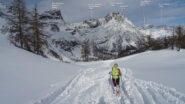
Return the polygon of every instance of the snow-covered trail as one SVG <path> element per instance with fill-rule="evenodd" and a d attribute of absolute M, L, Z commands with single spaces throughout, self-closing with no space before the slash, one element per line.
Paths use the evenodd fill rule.
<path fill-rule="evenodd" d="M 153 82 L 149 82 L 134 78 L 130 69 L 121 68 L 122 71 L 124 76 L 123 77 L 121 81 L 121 95 L 122 96 L 118 97 L 113 94 L 112 84 L 109 72 L 111 71 L 111 66 L 113 63 L 113 61 L 106 61 L 101 64 L 101 66 L 99 65 L 89 68 L 85 70 L 78 75 L 65 87 L 58 90 L 49 96 L 35 103 L 36 104 L 185 104 L 185 95 L 178 92 L 174 89 L 170 88 L 164 86 Z"/>

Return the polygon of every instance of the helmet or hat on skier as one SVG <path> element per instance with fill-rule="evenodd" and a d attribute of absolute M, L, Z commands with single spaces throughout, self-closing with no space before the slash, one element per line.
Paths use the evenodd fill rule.
<path fill-rule="evenodd" d="M 116 67 L 118 67 L 118 64 L 116 63 L 113 65 Z"/>

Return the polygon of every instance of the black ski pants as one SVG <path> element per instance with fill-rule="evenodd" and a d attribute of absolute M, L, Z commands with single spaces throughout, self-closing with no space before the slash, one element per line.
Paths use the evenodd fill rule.
<path fill-rule="evenodd" d="M 112 80 L 114 87 L 119 86 L 120 80 L 120 78 L 114 79 L 113 77 Z"/>

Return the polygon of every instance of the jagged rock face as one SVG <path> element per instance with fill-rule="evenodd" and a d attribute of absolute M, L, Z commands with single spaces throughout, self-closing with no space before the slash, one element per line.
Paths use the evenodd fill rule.
<path fill-rule="evenodd" d="M 142 48 L 145 42 L 145 38 L 141 32 L 125 17 L 119 13 L 110 13 L 112 14 L 108 14 L 105 18 L 97 19 L 93 19 L 85 21 L 81 23 L 78 23 L 72 24 L 65 29 L 66 32 L 70 32 L 70 34 L 76 39 L 74 40 L 81 42 L 82 44 L 84 40 L 90 40 L 91 43 L 94 43 L 89 45 L 95 49 L 91 49 L 94 51 L 99 52 L 95 55 L 102 58 L 103 55 L 104 59 L 106 56 L 106 59 L 115 57 L 124 52 L 134 52 Z"/>
<path fill-rule="evenodd" d="M 0 11 L 0 17 L 4 16 L 4 13 Z"/>
<path fill-rule="evenodd" d="M 108 22 L 113 19 L 117 20 L 118 21 L 123 21 L 124 19 L 123 15 L 122 15 L 119 13 L 110 13 L 112 14 L 108 14 L 105 18 L 106 22 Z"/>
<path fill-rule="evenodd" d="M 57 39 L 53 39 L 52 42 L 56 47 L 60 47 L 59 48 L 69 52 L 73 52 L 72 51 L 74 48 L 75 47 L 79 45 L 79 42 L 78 41 L 74 41 L 62 40 L 58 39 L 57 41 Z"/>
<path fill-rule="evenodd" d="M 5 18 L 6 18 L 6 17 L 8 13 L 9 7 L 4 4 L 1 2 L 0 3 L 0 17 Z"/>
<path fill-rule="evenodd" d="M 51 19 L 55 19 L 64 20 L 63 18 L 60 10 L 49 10 L 51 11 L 47 11 L 43 13 L 40 17 L 41 20 Z"/>
<path fill-rule="evenodd" d="M 59 32 L 60 30 L 60 28 L 55 24 L 51 24 L 51 31 L 55 32 Z"/>
<path fill-rule="evenodd" d="M 100 24 L 99 20 L 97 19 L 92 19 L 84 21 L 85 25 L 86 24 L 91 28 L 95 28 L 99 26 Z"/>
<path fill-rule="evenodd" d="M 63 18 L 60 10 L 49 10 L 51 11 L 47 11 L 41 14 L 39 18 L 42 22 L 43 26 L 44 24 L 45 30 L 49 30 L 53 32 L 60 32 L 60 26 L 65 25 L 65 22 Z"/>
<path fill-rule="evenodd" d="M 97 28 L 96 35 L 94 35 L 94 39 L 93 40 L 96 45 L 97 50 L 101 50 L 109 54 L 117 55 L 124 51 L 136 51 L 140 49 L 145 43 L 145 39 L 143 34 L 126 18 L 119 13 L 110 13 L 112 14 L 108 14 L 104 19 L 101 19 L 102 25 Z"/>

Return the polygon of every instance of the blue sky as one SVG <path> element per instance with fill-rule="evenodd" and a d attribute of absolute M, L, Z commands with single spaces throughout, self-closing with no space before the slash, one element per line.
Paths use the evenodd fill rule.
<path fill-rule="evenodd" d="M 42 0 L 24 0 L 29 4 L 34 4 L 40 2 Z M 13 0 L 1 0 L 1 1 L 5 2 L 9 3 Z"/>
<path fill-rule="evenodd" d="M 52 1 L 57 2 L 61 2 L 66 3 L 60 7 L 61 10 L 64 18 L 67 22 L 79 22 L 91 18 L 90 16 L 90 12 L 87 5 L 90 3 L 98 3 L 102 4 L 102 6 L 93 10 L 93 18 L 101 18 L 105 16 L 107 14 L 113 12 L 120 12 L 121 10 L 117 4 L 117 8 L 112 7 L 112 2 L 120 2 L 124 4 L 124 5 L 128 5 L 128 9 L 124 10 L 124 15 L 135 24 L 139 25 L 143 24 L 144 16 L 145 15 L 147 24 L 160 25 L 164 24 L 165 25 L 185 25 L 185 0 L 151 0 L 151 3 L 143 7 L 140 6 L 140 4 L 141 0 L 26 0 L 27 4 L 30 6 L 36 3 L 38 3 L 40 11 L 42 12 L 51 9 L 51 3 Z M 169 6 L 165 6 L 163 9 L 163 15 L 161 18 L 161 9 L 159 8 L 159 4 L 163 4 L 168 2 Z M 12 0 L 1 0 L 7 2 Z M 144 12 L 143 14 L 143 10 L 144 8 Z"/>

